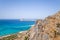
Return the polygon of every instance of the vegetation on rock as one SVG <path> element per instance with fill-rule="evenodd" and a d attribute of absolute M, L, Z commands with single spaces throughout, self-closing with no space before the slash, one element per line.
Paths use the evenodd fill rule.
<path fill-rule="evenodd" d="M 18 37 L 17 36 L 15 33 L 14 35 L 13 35 L 6 37 L 5 37 L 1 39 L 0 40 L 13 40 Z"/>
<path fill-rule="evenodd" d="M 28 37 L 29 36 L 25 36 L 24 40 L 29 40 Z"/>

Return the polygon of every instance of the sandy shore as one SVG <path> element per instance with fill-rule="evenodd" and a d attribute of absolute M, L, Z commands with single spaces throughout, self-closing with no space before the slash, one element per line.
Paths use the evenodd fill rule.
<path fill-rule="evenodd" d="M 10 35 L 6 35 L 4 36 L 0 36 L 0 40 L 1 39 L 5 37 L 12 36 Z"/>

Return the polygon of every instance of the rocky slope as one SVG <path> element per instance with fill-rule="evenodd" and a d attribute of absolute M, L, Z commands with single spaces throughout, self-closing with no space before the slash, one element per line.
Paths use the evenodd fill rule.
<path fill-rule="evenodd" d="M 57 37 L 60 37 L 60 36 L 57 35 L 60 35 L 60 11 L 54 15 L 50 16 L 49 16 L 43 20 L 37 20 L 35 26 L 31 28 L 29 34 L 28 33 L 29 37 L 28 35 L 29 39 L 30 40 L 56 40 Z M 59 40 L 60 40 L 60 39 L 59 38 Z"/>
<path fill-rule="evenodd" d="M 12 40 L 60 40 L 60 11 L 55 14 L 47 17 L 43 20 L 40 19 L 36 21 L 35 25 L 27 31 L 26 32 L 15 34 L 18 36 L 14 39 Z"/>

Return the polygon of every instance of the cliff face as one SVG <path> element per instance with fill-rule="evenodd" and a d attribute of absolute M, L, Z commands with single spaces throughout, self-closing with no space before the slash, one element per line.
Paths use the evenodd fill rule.
<path fill-rule="evenodd" d="M 48 17 L 43 20 L 37 20 L 35 26 L 31 28 L 29 34 L 28 33 L 29 37 L 28 35 L 29 39 L 30 40 L 55 40 L 59 38 L 56 37 L 59 37 L 60 38 L 60 11 L 54 15 Z M 60 40 L 60 39 L 59 39 L 59 40 Z"/>
<path fill-rule="evenodd" d="M 36 21 L 35 25 L 34 26 L 30 28 L 31 29 L 25 32 L 21 33 L 19 33 L 17 34 L 17 38 L 13 39 L 16 40 L 60 40 L 60 11 L 54 15 L 49 16 L 47 17 L 43 20 L 40 19 Z"/>

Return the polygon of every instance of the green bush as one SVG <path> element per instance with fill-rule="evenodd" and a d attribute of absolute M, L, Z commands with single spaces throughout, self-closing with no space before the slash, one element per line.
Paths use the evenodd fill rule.
<path fill-rule="evenodd" d="M 26 37 L 25 35 L 25 39 L 23 40 L 29 40 L 27 35 Z"/>

